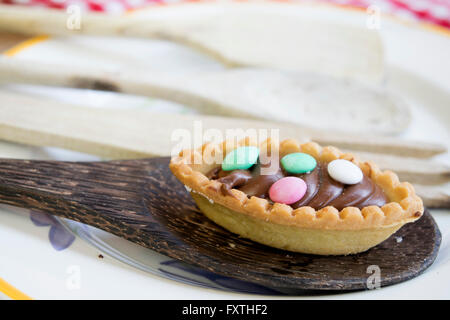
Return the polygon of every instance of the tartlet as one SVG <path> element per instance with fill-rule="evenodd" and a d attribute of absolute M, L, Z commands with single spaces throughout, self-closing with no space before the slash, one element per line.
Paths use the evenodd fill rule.
<path fill-rule="evenodd" d="M 170 168 L 173 173 L 185 186 L 192 196 L 201 211 L 211 220 L 228 230 L 241 236 L 269 246 L 290 251 L 321 255 L 346 255 L 365 251 L 384 241 L 404 225 L 417 220 L 422 216 L 424 210 L 422 201 L 415 193 L 413 186 L 407 182 L 400 182 L 396 174 L 390 171 L 381 171 L 373 162 L 361 162 L 354 154 L 344 153 L 333 147 L 323 147 L 313 142 L 301 144 L 291 138 L 280 143 L 269 139 L 258 145 L 252 139 L 246 138 L 236 142 L 231 139 L 218 144 L 207 143 L 197 150 L 185 150 L 171 160 Z M 387 200 L 384 205 L 370 205 L 359 208 L 351 205 L 338 209 L 330 204 L 319 209 L 306 205 L 294 208 L 290 205 L 271 201 L 268 197 L 250 196 L 237 188 L 229 188 L 216 177 L 211 178 L 211 173 L 221 165 L 210 158 L 222 159 L 233 150 L 243 146 L 258 146 L 261 152 L 270 155 L 277 151 L 280 158 L 288 154 L 301 152 L 314 157 L 319 163 L 327 164 L 334 160 L 343 159 L 350 161 L 360 168 L 365 177 L 372 181 L 377 189 L 381 189 Z"/>

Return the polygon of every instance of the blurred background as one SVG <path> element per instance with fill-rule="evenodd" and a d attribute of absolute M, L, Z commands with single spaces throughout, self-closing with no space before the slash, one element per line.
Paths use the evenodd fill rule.
<path fill-rule="evenodd" d="M 423 276 L 402 284 L 379 290 L 346 294 L 332 297 L 371 299 L 378 298 L 450 298 L 448 290 L 440 285 L 450 281 L 450 155 L 450 0 L 430 0 L 227 1 L 129 0 L 89 1 L 2 0 L 0 4 L 0 157 L 81 161 L 168 156 L 173 150 L 172 132 L 178 129 L 194 130 L 200 121 L 201 129 L 214 128 L 223 131 L 234 128 L 278 128 L 281 136 L 314 141 L 357 153 L 361 158 L 376 161 L 382 168 L 396 171 L 401 179 L 412 183 L 438 223 L 443 236 L 440 253 L 434 265 Z M 0 276 L 31 297 L 40 298 L 205 298 L 247 297 L 251 294 L 268 295 L 285 293 L 224 277 L 176 261 L 91 227 L 39 213 L 2 206 L 0 210 L 0 249 L 4 263 L 0 263 Z"/>
<path fill-rule="evenodd" d="M 372 5 L 377 5 L 383 12 L 392 14 L 406 19 L 419 20 L 438 25 L 443 27 L 450 28 L 450 6 L 449 1 L 443 0 L 348 0 L 317 0 L 321 2 L 364 9 Z M 43 6 L 58 9 L 64 9 L 71 5 L 75 4 L 80 6 L 84 10 L 117 14 L 151 5 L 169 3 L 183 2 L 180 0 L 170 0 L 166 1 L 160 0 L 113 0 L 107 1 L 91 0 L 73 0 L 69 1 L 59 0 L 2 0 L 1 2 L 8 4 L 36 6 Z"/>

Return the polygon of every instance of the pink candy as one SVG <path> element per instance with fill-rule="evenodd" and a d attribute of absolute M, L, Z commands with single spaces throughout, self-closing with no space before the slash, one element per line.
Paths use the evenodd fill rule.
<path fill-rule="evenodd" d="M 286 204 L 292 204 L 302 199 L 305 194 L 307 189 L 307 185 L 302 179 L 295 177 L 284 177 L 273 184 L 270 189 L 269 192 L 270 199 L 275 202 Z"/>

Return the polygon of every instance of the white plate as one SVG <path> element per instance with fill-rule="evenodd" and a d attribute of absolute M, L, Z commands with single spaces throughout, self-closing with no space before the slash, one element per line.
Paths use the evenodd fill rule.
<path fill-rule="evenodd" d="M 277 294 L 273 290 L 216 275 L 176 261 L 96 229 L 78 223 L 62 220 L 64 225 L 89 245 L 77 240 L 66 250 L 56 252 L 45 240 L 49 228 L 38 228 L 32 225 L 27 214 L 16 214 L 9 208 L 1 210 L 0 237 L 0 251 L 2 255 L 0 275 L 35 298 L 214 298 L 253 297 L 249 295 L 233 295 L 232 291 L 265 294 Z M 413 124 L 403 137 L 445 143 L 449 142 L 450 104 L 450 36 L 428 30 L 419 26 L 386 18 L 381 20 L 381 32 L 385 43 L 388 69 L 384 85 L 407 99 L 413 107 Z M 77 38 L 73 39 L 51 39 L 19 53 L 20 57 L 44 61 L 59 59 L 75 64 L 96 63 L 100 57 L 99 52 L 108 52 L 108 59 L 102 59 L 102 63 L 110 68 L 119 68 L 130 63 L 128 56 L 133 56 L 132 63 L 141 68 L 171 72 L 194 72 L 198 70 L 215 70 L 223 68 L 219 64 L 185 48 L 169 43 L 158 41 L 142 41 L 130 39 Z M 405 283 L 378 290 L 323 297 L 372 299 L 377 298 L 450 298 L 450 291 L 440 286 L 450 281 L 450 210 L 432 210 L 443 234 L 443 241 L 439 255 L 434 265 L 421 276 Z M 80 101 L 92 107 L 108 107 L 144 108 L 166 112 L 193 112 L 183 106 L 152 99 L 89 91 L 21 86 L 9 86 L 10 89 L 26 93 L 50 96 L 63 101 Z M 95 157 L 50 148 L 32 148 L 0 143 L 0 156 L 66 160 L 93 160 Z M 348 11 L 326 6 L 299 6 L 297 10 L 310 10 L 312 14 L 349 23 L 360 23 L 368 17 L 360 11 Z M 60 249 L 70 243 L 71 239 L 51 220 L 53 245 Z M 110 257 L 120 260 L 128 266 L 115 262 Z M 439 157 L 444 161 L 449 161 L 449 155 Z M 167 282 L 160 277 L 168 278 L 176 281 Z M 211 292 L 208 288 L 219 289 Z M 98 258 L 99 253 L 106 256 Z"/>

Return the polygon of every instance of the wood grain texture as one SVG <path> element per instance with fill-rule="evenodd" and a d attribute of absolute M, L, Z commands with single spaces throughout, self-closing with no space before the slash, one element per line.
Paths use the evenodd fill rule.
<path fill-rule="evenodd" d="M 0 81 L 42 85 L 59 86 L 119 92 L 163 99 L 182 104 L 206 114 L 229 116 L 278 121 L 319 128 L 325 127 L 329 130 L 345 132 L 370 132 L 374 134 L 393 134 L 405 131 L 409 125 L 411 118 L 409 105 L 402 99 L 387 90 L 374 86 L 369 86 L 353 81 L 345 81 L 312 73 L 300 72 L 285 72 L 278 70 L 255 68 L 244 68 L 179 74 L 156 71 L 150 68 L 137 70 L 131 66 L 127 68 L 119 68 L 113 71 L 100 67 L 85 67 L 56 62 L 40 63 L 27 59 L 0 58 Z"/>
<path fill-rule="evenodd" d="M 0 160 L 0 202 L 45 212 L 91 225 L 171 257 L 200 267 L 219 274 L 279 289 L 306 290 L 359 290 L 367 288 L 367 279 L 372 274 L 367 272 L 368 266 L 377 265 L 381 270 L 381 286 L 386 286 L 410 279 L 420 274 L 432 264 L 437 254 L 441 239 L 440 231 L 428 212 L 416 223 L 406 225 L 392 237 L 369 251 L 355 255 L 334 257 L 299 254 L 270 248 L 236 236 L 216 225 L 199 212 L 188 193 L 168 169 L 169 158 L 87 163 L 67 163 L 46 161 Z M 398 242 L 396 237 L 401 237 L 402 241 Z"/>
<path fill-rule="evenodd" d="M 303 141 L 312 140 L 324 145 L 330 145 L 349 150 L 398 155 L 405 157 L 427 158 L 447 151 L 445 145 L 405 140 L 364 134 L 341 134 L 336 132 L 279 122 L 254 120 L 201 115 L 191 115 L 147 112 L 139 110 L 95 109 L 59 102 L 35 96 L 26 96 L 22 94 L 0 91 L 0 115 L 0 137 L 9 141 L 42 146 L 52 146 L 65 148 L 111 158 L 131 158 L 169 155 L 174 142 L 170 138 L 176 129 L 193 131 L 195 122 L 204 130 L 217 129 L 225 135 L 226 130 L 271 129 L 279 129 L 280 139 L 293 138 Z M 184 147 L 191 148 L 191 144 Z"/>

